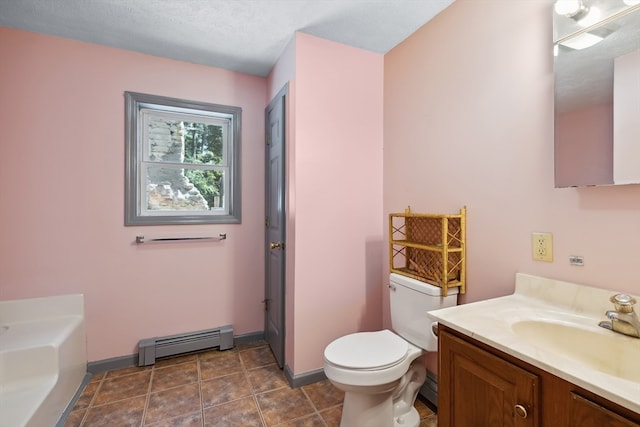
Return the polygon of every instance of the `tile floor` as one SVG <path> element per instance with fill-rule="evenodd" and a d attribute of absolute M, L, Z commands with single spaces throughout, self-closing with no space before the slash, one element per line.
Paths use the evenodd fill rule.
<path fill-rule="evenodd" d="M 342 409 L 343 394 L 327 381 L 323 381 L 294 389 L 290 388 L 269 347 L 263 341 L 221 352 L 216 350 L 158 361 L 155 365 L 148 367 L 133 367 L 95 375 L 87 385 L 65 422 L 65 427 L 148 427 L 334 427 L 338 427 Z M 415 404 L 421 418 L 421 427 L 437 427 L 437 417 L 421 399 Z"/>

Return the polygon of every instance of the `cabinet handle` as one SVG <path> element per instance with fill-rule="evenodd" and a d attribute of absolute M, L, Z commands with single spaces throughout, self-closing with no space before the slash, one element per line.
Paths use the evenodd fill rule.
<path fill-rule="evenodd" d="M 527 418 L 528 414 L 526 409 L 523 405 L 517 404 L 514 408 L 516 415 L 524 419 Z"/>

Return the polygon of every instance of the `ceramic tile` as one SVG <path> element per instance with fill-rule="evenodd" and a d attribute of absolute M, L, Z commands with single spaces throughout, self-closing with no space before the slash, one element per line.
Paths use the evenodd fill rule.
<path fill-rule="evenodd" d="M 421 419 L 420 426 L 418 427 L 437 427 L 437 417 L 436 415 L 432 415 L 427 418 L 423 419 Z"/>
<path fill-rule="evenodd" d="M 103 405 L 90 407 L 87 412 L 86 418 L 82 425 L 84 427 L 137 427 L 141 425 L 146 399 L 146 395 L 133 398 L 114 402 Z"/>
<path fill-rule="evenodd" d="M 308 416 L 291 421 L 280 424 L 275 427 L 325 427 L 325 424 L 322 418 L 318 415 L 314 415 Z"/>
<path fill-rule="evenodd" d="M 123 376 L 132 374 L 151 370 L 152 366 L 139 367 L 137 366 L 134 366 L 121 369 L 110 371 L 105 373 L 104 376 L 105 379 L 109 379 L 115 377 Z"/>
<path fill-rule="evenodd" d="M 64 426 L 65 427 L 78 427 L 80 426 L 87 411 L 86 409 L 82 409 L 78 410 L 75 410 L 71 412 L 65 421 Z"/>
<path fill-rule="evenodd" d="M 240 356 L 244 365 L 246 369 L 250 369 L 263 366 L 270 365 L 276 363 L 275 357 L 268 346 L 264 346 L 247 350 L 240 352 Z"/>
<path fill-rule="evenodd" d="M 150 394 L 145 419 L 145 423 L 152 423 L 179 415 L 195 412 L 201 409 L 201 402 L 199 386 L 196 382 L 196 384 L 189 384 Z"/>
<path fill-rule="evenodd" d="M 75 404 L 73 410 L 85 409 L 89 406 L 99 386 L 99 382 L 92 382 L 88 383 L 78 399 Z"/>
<path fill-rule="evenodd" d="M 422 400 L 419 396 L 415 401 L 414 406 L 418 412 L 420 419 L 423 419 L 434 415 L 434 411 L 424 402 Z"/>
<path fill-rule="evenodd" d="M 340 425 L 342 413 L 342 405 L 340 405 L 320 412 L 320 414 L 323 419 L 328 427 L 339 427 Z"/>
<path fill-rule="evenodd" d="M 252 369 L 247 371 L 247 375 L 254 391 L 254 392 L 259 393 L 279 388 L 288 386 L 288 384 L 281 369 L 275 364 L 274 364 Z"/>
<path fill-rule="evenodd" d="M 228 352 L 219 352 L 216 354 L 208 354 L 207 356 L 201 357 L 199 361 L 200 371 L 200 380 L 206 380 L 222 376 L 228 375 L 232 373 L 241 372 L 242 368 L 238 352 L 226 351 Z"/>
<path fill-rule="evenodd" d="M 151 371 L 149 370 L 128 375 L 118 376 L 111 379 L 106 379 L 101 382 L 93 402 L 94 405 L 99 405 L 146 394 L 148 393 Z"/>
<path fill-rule="evenodd" d="M 224 403 L 244 397 L 251 396 L 252 390 L 246 377 L 242 372 L 201 382 L 202 402 L 203 407 L 208 407 Z"/>
<path fill-rule="evenodd" d="M 238 355 L 238 348 L 234 347 L 234 348 L 227 350 L 219 351 L 221 350 L 211 350 L 199 353 L 197 354 L 199 360 L 215 359 L 219 357 L 229 357 L 233 354 Z"/>
<path fill-rule="evenodd" d="M 343 392 L 332 385 L 330 381 L 326 380 L 302 387 L 303 390 L 307 395 L 317 410 L 321 410 L 342 404 L 344 397 L 344 392 Z"/>
<path fill-rule="evenodd" d="M 216 406 L 204 409 L 205 427 L 233 427 L 264 426 L 253 397 L 247 397 L 242 399 Z"/>
<path fill-rule="evenodd" d="M 145 427 L 203 427 L 203 419 L 201 411 L 183 415 L 176 417 L 170 418 L 157 422 L 149 424 L 144 424 Z"/>
<path fill-rule="evenodd" d="M 256 395 L 256 399 L 268 427 L 274 426 L 281 423 L 312 414 L 314 410 L 311 403 L 300 389 L 283 388 Z"/>
<path fill-rule="evenodd" d="M 90 379 L 89 382 L 98 382 L 102 380 L 106 376 L 107 372 L 103 372 L 101 373 L 93 374 Z"/>
<path fill-rule="evenodd" d="M 169 366 L 156 369 L 153 370 L 151 392 L 162 390 L 186 384 L 193 383 L 198 381 L 198 377 L 197 360 L 192 360 L 194 361 Z"/>

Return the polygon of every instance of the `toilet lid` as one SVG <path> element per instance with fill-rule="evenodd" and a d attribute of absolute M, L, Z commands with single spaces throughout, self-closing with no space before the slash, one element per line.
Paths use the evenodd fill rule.
<path fill-rule="evenodd" d="M 409 346 L 405 340 L 388 330 L 373 332 L 364 332 L 347 335 L 337 339 L 327 346 L 324 354 L 327 361 L 334 365 L 350 369 L 382 369 L 400 363 L 406 356 Z"/>

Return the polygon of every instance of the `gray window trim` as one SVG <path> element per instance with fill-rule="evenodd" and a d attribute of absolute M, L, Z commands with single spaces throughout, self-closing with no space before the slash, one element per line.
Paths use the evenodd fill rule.
<path fill-rule="evenodd" d="M 241 168 L 241 117 L 242 109 L 237 107 L 193 101 L 126 91 L 125 96 L 125 221 L 125 226 L 150 225 L 202 224 L 218 224 L 241 223 Z M 139 131 L 139 112 L 141 108 L 149 108 L 167 111 L 184 112 L 196 114 L 200 111 L 229 114 L 233 116 L 233 130 L 232 153 L 229 182 L 229 215 L 175 215 L 141 215 L 139 211 L 139 201 L 142 196 L 139 192 L 140 168 L 141 154 L 138 135 Z"/>

